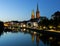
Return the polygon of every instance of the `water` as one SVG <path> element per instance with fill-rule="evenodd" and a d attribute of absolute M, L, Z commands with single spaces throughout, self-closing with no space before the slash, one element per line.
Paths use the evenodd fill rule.
<path fill-rule="evenodd" d="M 27 30 L 23 29 L 25 30 L 21 30 L 17 32 L 5 32 L 1 33 L 0 40 L 0 46 L 55 46 L 55 41 L 58 42 L 56 44 L 56 45 L 60 46 L 60 41 L 57 41 L 55 37 L 55 39 L 55 40 L 53 40 L 54 38 L 53 37 L 49 37 L 51 38 L 47 40 L 48 39 L 44 37 L 47 37 L 42 35 L 44 34 L 40 33 L 39 33 Z"/>

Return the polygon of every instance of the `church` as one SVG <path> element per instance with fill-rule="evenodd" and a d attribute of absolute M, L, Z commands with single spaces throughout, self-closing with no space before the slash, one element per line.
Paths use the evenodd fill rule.
<path fill-rule="evenodd" d="M 35 16 L 34 10 L 32 10 L 31 17 L 32 18 L 28 21 L 27 26 L 30 27 L 38 27 L 38 23 L 42 20 L 46 18 L 45 16 L 40 16 L 40 13 L 39 8 L 37 3 L 36 15 Z"/>
<path fill-rule="evenodd" d="M 38 3 L 37 5 L 36 16 L 35 18 L 34 10 L 32 10 L 31 19 L 39 19 L 40 18 L 40 14 L 38 6 Z"/>
<path fill-rule="evenodd" d="M 31 15 L 31 18 L 27 24 L 28 27 L 38 27 L 38 22 L 40 18 L 40 14 L 38 6 L 38 3 L 37 5 L 36 16 L 33 9 Z"/>

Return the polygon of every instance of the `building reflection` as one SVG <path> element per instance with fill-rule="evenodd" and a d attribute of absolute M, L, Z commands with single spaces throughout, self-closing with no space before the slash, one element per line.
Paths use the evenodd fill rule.
<path fill-rule="evenodd" d="M 38 34 L 37 34 L 33 32 L 31 35 L 32 37 L 32 41 L 33 43 L 36 37 L 36 42 L 37 46 L 39 46 L 40 39 Z"/>
<path fill-rule="evenodd" d="M 57 46 L 55 45 L 60 46 L 60 37 L 56 36 L 52 35 L 54 34 L 50 35 L 42 33 L 35 32 L 31 30 L 25 29 L 21 29 L 17 31 L 15 32 L 16 31 L 12 32 L 14 31 L 9 31 L 13 33 L 19 32 L 23 32 L 24 34 L 28 34 L 27 33 L 31 35 L 32 44 L 33 43 L 37 42 L 36 43 L 36 46 L 40 46 L 40 42 L 42 41 L 42 43 L 46 46 Z M 3 33 L 3 31 L 0 31 L 0 37 Z"/>
<path fill-rule="evenodd" d="M 38 33 L 36 36 L 36 42 L 37 46 L 39 46 L 40 39 Z"/>
<path fill-rule="evenodd" d="M 60 37 L 52 36 L 54 35 L 51 36 L 47 34 L 37 33 L 35 35 L 33 31 L 32 35 L 30 31 L 30 33 L 32 38 L 32 42 L 34 42 L 36 38 L 36 46 L 40 46 L 40 39 L 42 41 L 44 45 L 49 46 L 56 46 L 54 45 L 60 46 Z"/>
<path fill-rule="evenodd" d="M 34 34 L 30 35 L 32 36 L 32 41 L 33 43 L 35 39 L 35 35 Z"/>

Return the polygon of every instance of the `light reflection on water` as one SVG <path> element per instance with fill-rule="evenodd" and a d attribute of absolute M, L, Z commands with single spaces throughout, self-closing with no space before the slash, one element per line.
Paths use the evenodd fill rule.
<path fill-rule="evenodd" d="M 4 32 L 0 37 L 0 46 L 53 46 L 58 45 L 59 46 L 60 44 L 59 38 L 58 41 L 55 37 L 46 35 L 46 37 L 44 34 L 35 32 L 34 31 L 30 31 L 25 29 L 24 30 L 22 29 L 18 32 Z"/>

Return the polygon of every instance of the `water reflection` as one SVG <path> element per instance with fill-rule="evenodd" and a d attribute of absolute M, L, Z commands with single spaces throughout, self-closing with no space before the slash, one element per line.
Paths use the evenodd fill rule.
<path fill-rule="evenodd" d="M 3 31 L 0 31 L 0 37 L 3 33 Z"/>
<path fill-rule="evenodd" d="M 36 40 L 37 46 L 39 46 L 39 42 L 40 40 L 39 35 L 36 35 Z"/>
<path fill-rule="evenodd" d="M 57 45 L 60 46 L 60 39 L 59 35 L 57 36 L 51 35 L 40 33 L 39 33 L 32 31 L 27 32 L 30 33 L 32 37 L 32 41 L 33 43 L 36 37 L 36 45 L 39 46 L 40 46 L 40 41 L 42 41 L 43 42 L 45 46 L 53 46 Z"/>
<path fill-rule="evenodd" d="M 31 35 L 31 40 L 34 45 L 31 44 L 31 46 L 56 46 L 57 45 L 57 46 L 60 46 L 60 37 L 59 36 L 54 36 L 54 35 L 48 35 L 49 34 L 39 33 L 31 30 L 28 30 L 28 29 L 22 29 L 18 31 L 6 31 L 6 32 L 8 32 L 7 35 L 9 32 L 11 32 L 13 35 L 15 33 L 17 34 L 18 32 L 21 32 L 25 34 L 28 34 Z M 0 31 L 0 36 L 2 36 L 5 31 Z M 25 37 L 25 35 L 23 35 L 22 39 L 23 39 L 23 37 Z M 29 40 L 27 40 L 29 42 Z M 24 44 L 23 42 L 22 44 Z M 22 43 L 22 40 L 21 40 Z M 23 41 L 26 42 L 26 41 Z M 26 38 L 27 39 L 27 38 Z M 25 39 L 24 40 L 25 40 Z M 30 44 L 30 43 L 29 44 Z M 20 46 L 20 45 L 19 46 Z"/>

